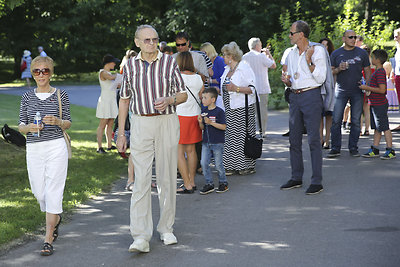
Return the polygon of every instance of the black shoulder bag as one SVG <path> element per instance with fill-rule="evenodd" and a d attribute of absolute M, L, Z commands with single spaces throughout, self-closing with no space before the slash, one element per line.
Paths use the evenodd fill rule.
<path fill-rule="evenodd" d="M 262 147 L 263 141 L 262 137 L 259 139 L 250 135 L 248 132 L 248 96 L 249 95 L 245 94 L 245 110 L 246 130 L 246 134 L 244 148 L 244 154 L 248 157 L 255 160 L 256 159 L 260 158 L 262 154 Z M 260 111 L 259 102 L 257 92 L 255 92 L 256 96 L 256 105 L 258 121 L 261 135 L 262 133 L 262 129 Z"/>
<path fill-rule="evenodd" d="M 1 132 L 6 142 L 14 144 L 20 147 L 24 147 L 26 144 L 26 138 L 18 131 L 9 127 L 7 124 L 4 124 L 4 125 L 1 130 Z"/>

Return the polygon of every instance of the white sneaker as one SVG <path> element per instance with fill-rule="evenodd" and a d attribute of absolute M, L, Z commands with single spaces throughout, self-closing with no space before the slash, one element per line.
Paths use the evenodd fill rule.
<path fill-rule="evenodd" d="M 160 235 L 160 239 L 164 242 L 165 245 L 170 245 L 178 243 L 177 239 L 173 233 L 165 233 Z"/>
<path fill-rule="evenodd" d="M 150 251 L 149 242 L 143 239 L 137 239 L 131 244 L 129 248 L 129 252 L 148 252 Z"/>

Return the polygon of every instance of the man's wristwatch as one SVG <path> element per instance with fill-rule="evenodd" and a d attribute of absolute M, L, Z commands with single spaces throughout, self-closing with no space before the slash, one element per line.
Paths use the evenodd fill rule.
<path fill-rule="evenodd" d="M 314 65 L 313 62 L 308 63 L 309 66 L 313 66 Z"/>

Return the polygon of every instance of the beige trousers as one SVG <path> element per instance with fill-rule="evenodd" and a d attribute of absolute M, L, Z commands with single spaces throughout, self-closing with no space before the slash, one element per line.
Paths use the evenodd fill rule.
<path fill-rule="evenodd" d="M 131 131 L 130 148 L 134 165 L 135 179 L 131 200 L 130 215 L 130 226 L 131 234 L 134 239 L 143 239 L 150 242 L 153 232 L 151 197 L 152 166 L 154 157 L 156 162 L 156 178 L 160 209 L 160 217 L 157 230 L 160 234 L 173 232 L 173 225 L 175 220 L 176 200 L 177 159 L 178 155 L 177 151 L 180 132 L 178 116 L 174 114 L 149 117 L 132 115 L 131 120 Z"/>

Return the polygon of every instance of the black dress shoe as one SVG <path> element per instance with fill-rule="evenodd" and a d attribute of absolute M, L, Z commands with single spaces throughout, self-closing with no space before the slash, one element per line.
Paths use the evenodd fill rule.
<path fill-rule="evenodd" d="M 114 150 L 117 148 L 113 145 L 111 147 L 107 148 L 107 151 Z"/>
<path fill-rule="evenodd" d="M 297 181 L 290 179 L 292 180 L 290 180 L 285 184 L 280 187 L 281 190 L 286 190 L 302 187 L 302 181 Z"/>
<path fill-rule="evenodd" d="M 322 190 L 323 192 L 323 186 L 321 185 L 311 184 L 307 190 L 306 189 L 306 194 L 308 195 L 312 195 L 320 193 Z"/>

